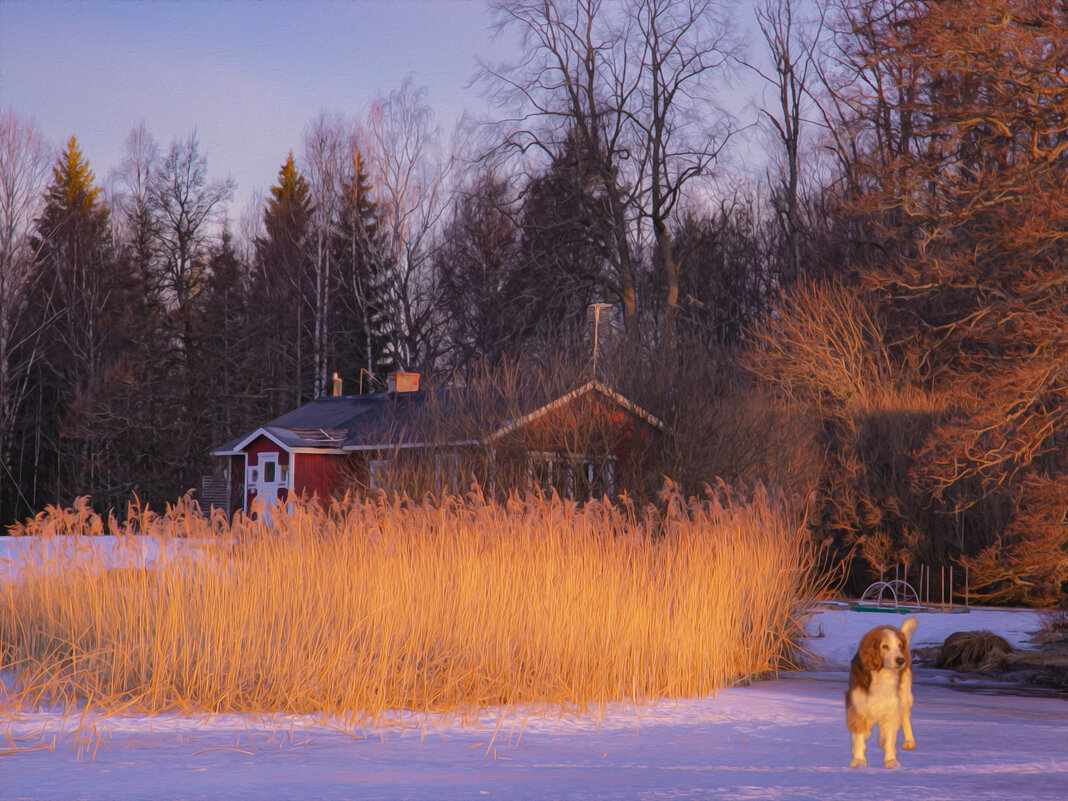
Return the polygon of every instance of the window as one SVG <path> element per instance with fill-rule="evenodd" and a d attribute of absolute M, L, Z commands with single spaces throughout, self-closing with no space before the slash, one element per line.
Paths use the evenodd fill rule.
<path fill-rule="evenodd" d="M 434 454 L 435 474 L 435 489 L 440 492 L 455 493 L 460 489 L 460 465 L 459 454 L 454 451 Z"/>
<path fill-rule="evenodd" d="M 614 484 L 614 457 L 604 457 L 599 459 L 590 459 L 583 462 L 581 466 L 581 478 L 580 485 L 576 492 L 576 498 L 583 500 L 593 498 L 610 498 L 615 495 Z"/>
<path fill-rule="evenodd" d="M 612 497 L 615 493 L 614 482 L 614 456 L 575 456 L 551 453 L 531 453 L 529 463 L 530 487 L 540 489 L 545 495 L 555 491 L 558 495 L 580 501 L 596 498 Z"/>
<path fill-rule="evenodd" d="M 263 466 L 264 474 L 264 483 L 275 483 L 276 463 L 273 461 L 266 461 Z"/>
<path fill-rule="evenodd" d="M 392 460 L 386 459 L 369 460 L 368 467 L 368 489 L 387 489 L 389 480 L 389 471 Z"/>

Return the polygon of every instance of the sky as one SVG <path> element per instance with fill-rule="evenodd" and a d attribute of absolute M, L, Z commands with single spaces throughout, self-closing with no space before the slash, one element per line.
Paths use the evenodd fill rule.
<path fill-rule="evenodd" d="M 21 116 L 34 117 L 53 146 L 60 147 L 74 134 L 101 184 L 122 158 L 123 144 L 130 130 L 142 121 L 165 153 L 170 143 L 196 130 L 212 179 L 231 177 L 239 184 L 230 217 L 237 217 L 256 189 L 266 193 L 290 149 L 298 152 L 304 129 L 321 110 L 359 117 L 373 97 L 394 90 L 409 75 L 418 86 L 425 86 L 437 120 L 447 137 L 464 109 L 485 110 L 488 106 L 479 86 L 471 86 L 478 55 L 497 61 L 507 55 L 505 46 L 495 36 L 485 0 L 229 0 L 65 0 L 0 0 L 0 107 L 11 106 Z"/>
<path fill-rule="evenodd" d="M 474 80 L 479 56 L 492 64 L 515 59 L 515 39 L 496 35 L 487 0 L 31 0 L 0 0 L 0 108 L 11 106 L 20 116 L 34 118 L 57 153 L 74 134 L 102 185 L 122 160 L 124 142 L 133 127 L 143 122 L 163 152 L 195 130 L 212 180 L 232 178 L 238 187 L 228 215 L 235 221 L 273 185 L 290 149 L 298 155 L 304 131 L 321 110 L 351 118 L 361 117 L 372 98 L 398 88 L 407 77 L 424 88 L 446 142 L 465 110 L 484 117 L 496 111 Z M 752 37 L 752 0 L 725 0 L 738 3 L 735 21 Z"/>

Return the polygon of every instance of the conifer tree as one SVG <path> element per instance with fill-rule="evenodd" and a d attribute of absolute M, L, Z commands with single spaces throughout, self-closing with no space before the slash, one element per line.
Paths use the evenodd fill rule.
<path fill-rule="evenodd" d="M 388 248 L 383 236 L 368 170 L 357 141 L 351 144 L 350 163 L 341 182 L 341 210 L 336 241 L 338 272 L 338 288 L 332 354 L 335 363 L 345 372 L 353 374 L 362 370 L 377 380 L 377 386 L 383 386 L 387 372 L 398 369 L 388 345 L 392 335 L 391 328 L 390 303 L 395 277 Z"/>
<path fill-rule="evenodd" d="M 626 292 L 611 264 L 609 240 L 612 236 L 609 204 L 599 186 L 599 178 L 576 133 L 571 133 L 560 147 L 548 169 L 533 178 L 526 188 L 520 219 L 519 263 L 510 280 L 511 310 L 522 339 L 537 336 L 546 341 L 565 329 L 582 325 L 590 303 L 616 300 Z"/>
<path fill-rule="evenodd" d="M 454 371 L 465 371 L 482 362 L 496 363 L 520 343 L 517 335 L 528 318 L 526 314 L 518 314 L 516 299 L 509 294 L 514 285 L 513 276 L 518 268 L 517 249 L 519 230 L 510 213 L 509 185 L 490 170 L 476 176 L 455 204 L 452 216 L 444 231 L 442 247 L 438 255 L 439 291 L 438 308 L 444 319 L 443 325 L 447 341 L 443 354 L 447 367 Z"/>
<path fill-rule="evenodd" d="M 109 213 L 94 174 L 73 136 L 57 159 L 41 216 L 36 221 L 35 263 L 31 301 L 39 320 L 44 320 L 41 355 L 35 370 L 35 397 L 26 402 L 22 419 L 24 444 L 33 441 L 34 462 L 38 502 L 53 502 L 79 494 L 108 493 L 115 483 L 111 470 L 114 443 L 95 422 L 94 409 L 108 393 L 111 382 L 122 379 L 117 370 L 122 363 L 131 324 L 131 298 L 137 295 L 137 280 L 115 256 L 109 228 Z"/>
<path fill-rule="evenodd" d="M 261 340 L 273 344 L 264 354 L 263 369 L 258 380 L 272 398 L 272 410 L 279 413 L 310 397 L 310 369 L 304 362 L 311 350 L 311 318 L 314 284 L 308 250 L 312 206 L 308 181 L 299 171 L 291 151 L 279 170 L 277 182 L 271 189 L 263 213 L 264 235 L 256 241 L 255 269 L 250 290 L 256 312 L 249 325 L 260 332 Z"/>
<path fill-rule="evenodd" d="M 264 341 L 255 321 L 264 312 L 250 293 L 249 267 L 238 257 L 229 226 L 223 228 L 219 242 L 212 249 L 209 259 L 209 274 L 198 316 L 199 331 L 198 337 L 203 353 L 203 368 L 197 382 L 206 388 L 206 414 L 202 431 L 197 433 L 201 458 L 212 447 L 224 442 L 242 430 L 250 430 L 275 415 L 264 380 L 263 363 L 270 358 L 275 346 Z"/>

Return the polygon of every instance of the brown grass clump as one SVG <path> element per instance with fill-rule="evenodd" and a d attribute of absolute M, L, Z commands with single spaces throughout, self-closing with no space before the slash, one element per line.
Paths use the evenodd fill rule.
<path fill-rule="evenodd" d="M 1040 615 L 1041 627 L 1035 638 L 1038 642 L 1055 642 L 1068 643 L 1068 610 L 1048 610 Z"/>
<path fill-rule="evenodd" d="M 958 632 L 953 633 L 944 641 L 935 663 L 936 668 L 964 672 L 988 672 L 1002 669 L 1006 656 L 1015 650 L 1004 638 L 989 631 Z"/>
<path fill-rule="evenodd" d="M 17 709 L 47 703 L 154 712 L 289 712 L 342 714 L 354 723 L 381 720 L 395 709 L 465 715 L 490 706 L 524 704 L 576 711 L 602 711 L 608 702 L 706 695 L 745 678 L 777 669 L 799 631 L 812 573 L 803 533 L 775 500 L 760 492 L 749 503 L 672 498 L 663 513 L 592 503 L 581 507 L 553 498 L 490 504 L 475 498 L 422 503 L 346 500 L 325 513 L 317 504 L 297 504 L 268 524 L 239 516 L 225 538 L 213 536 L 219 521 L 185 516 L 181 527 L 159 520 L 158 529 L 206 535 L 193 541 L 162 538 L 154 565 L 115 568 L 89 538 L 76 538 L 79 548 L 41 547 L 14 579 L 0 582 L 0 667 L 15 679 L 6 704 Z"/>

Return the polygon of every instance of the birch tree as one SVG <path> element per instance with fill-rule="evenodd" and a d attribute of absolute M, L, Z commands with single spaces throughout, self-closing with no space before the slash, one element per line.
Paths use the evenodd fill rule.
<path fill-rule="evenodd" d="M 109 197 L 113 223 L 117 231 L 116 239 L 129 260 L 133 262 L 144 282 L 146 301 L 152 306 L 160 305 L 162 301 L 158 260 L 162 254 L 159 242 L 161 222 L 153 195 L 155 182 L 162 166 L 159 146 L 143 122 L 131 129 L 125 141 L 123 156 L 119 166 L 111 177 Z"/>
<path fill-rule="evenodd" d="M 337 268 L 334 262 L 334 246 L 339 230 L 343 175 L 349 137 L 346 122 L 322 111 L 305 132 L 303 148 L 303 160 L 310 189 L 309 198 L 310 207 L 309 234 L 306 243 L 313 272 L 311 307 L 311 350 L 313 397 L 317 397 L 326 391 L 330 374 L 329 355 L 331 308 Z"/>
<path fill-rule="evenodd" d="M 16 413 L 26 396 L 29 371 L 37 357 L 36 342 L 41 326 L 26 326 L 24 321 L 27 286 L 31 276 L 32 254 L 30 239 L 32 224 L 41 206 L 49 159 L 48 149 L 36 122 L 21 117 L 10 107 L 0 111 L 0 518 L 17 506 L 13 497 L 22 495 L 21 489 L 13 482 L 12 459 L 12 429 Z M 25 497 L 20 497 L 21 503 L 29 504 Z"/>
<path fill-rule="evenodd" d="M 214 233 L 211 225 L 218 221 L 233 194 L 235 185 L 232 180 L 210 181 L 207 172 L 207 158 L 199 151 L 199 141 L 195 130 L 183 140 L 174 140 L 151 183 L 150 195 L 158 221 L 158 239 L 161 257 L 159 280 L 163 301 L 179 323 L 187 355 L 192 352 L 191 305 L 205 283 L 210 242 Z"/>
<path fill-rule="evenodd" d="M 366 116 L 364 136 L 383 240 L 395 275 L 390 283 L 392 321 L 389 358 L 401 369 L 417 369 L 430 367 L 436 348 L 434 333 L 435 278 L 432 268 L 438 230 L 446 207 L 446 183 L 451 172 L 452 161 L 443 159 L 440 140 L 441 132 L 434 124 L 432 111 L 426 100 L 426 90 L 417 86 L 409 79 L 389 94 L 376 97 L 370 105 Z"/>
<path fill-rule="evenodd" d="M 797 0 L 765 0 L 756 10 L 756 19 L 765 47 L 765 54 L 770 62 L 770 68 L 755 68 L 773 94 L 773 100 L 762 109 L 765 122 L 771 130 L 777 147 L 781 148 L 776 159 L 776 175 L 771 178 L 773 211 L 785 244 L 785 263 L 781 271 L 787 280 L 795 280 L 802 272 L 802 165 L 801 160 L 806 128 L 811 127 L 807 114 L 816 110 L 812 95 L 817 79 L 818 67 L 816 50 L 824 27 L 821 14 L 810 20 L 802 18 L 798 11 L 800 4 Z"/>

